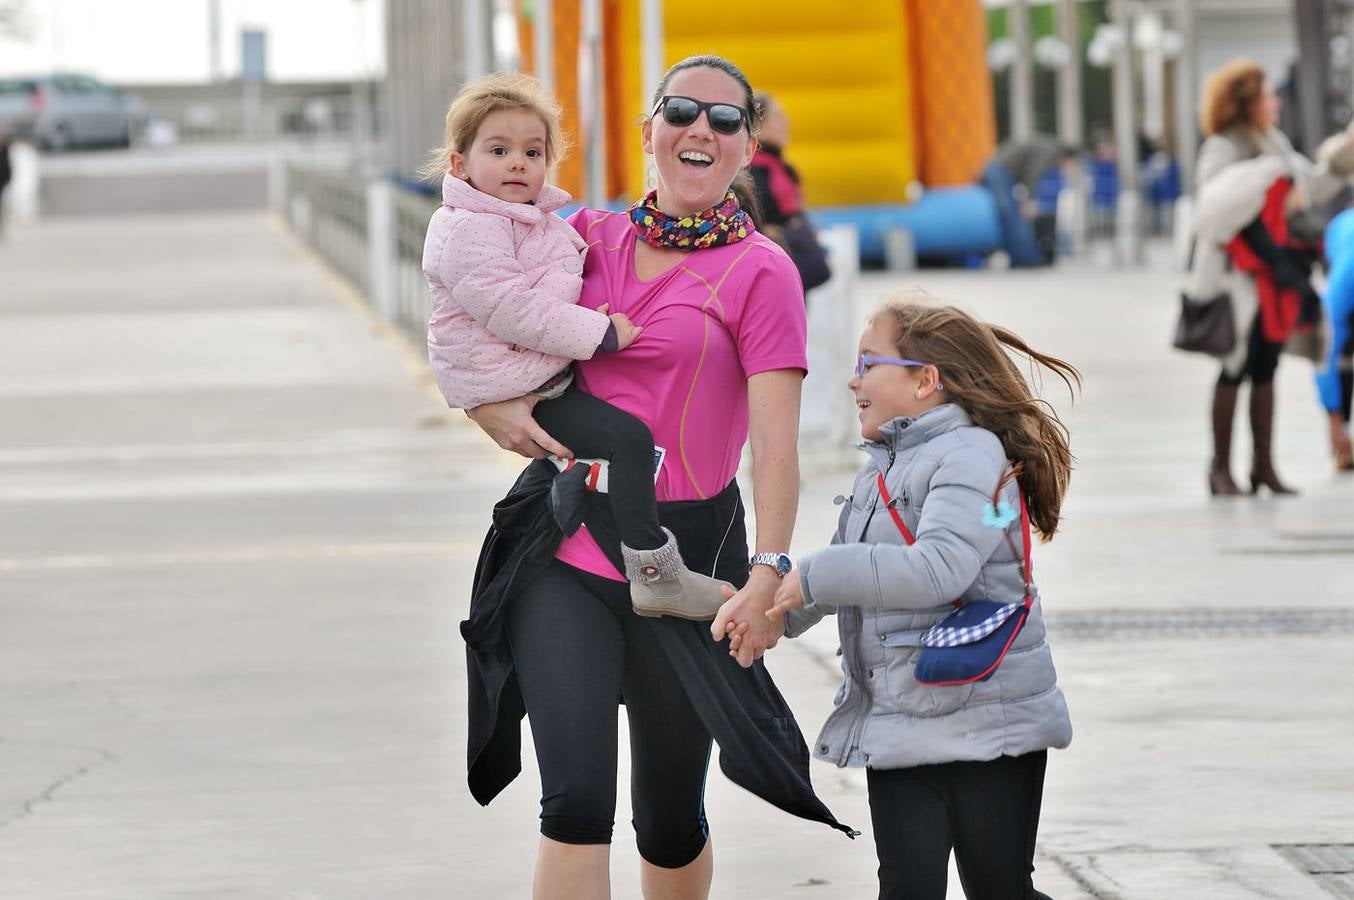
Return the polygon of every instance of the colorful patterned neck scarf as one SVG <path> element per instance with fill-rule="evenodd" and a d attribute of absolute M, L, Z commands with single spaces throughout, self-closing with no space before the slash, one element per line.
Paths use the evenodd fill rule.
<path fill-rule="evenodd" d="M 741 209 L 733 191 L 729 190 L 720 204 L 701 212 L 681 217 L 675 217 L 659 209 L 656 203 L 656 191 L 652 191 L 628 210 L 628 214 L 634 228 L 640 238 L 653 247 L 688 251 L 736 243 L 755 230 L 750 217 Z"/>

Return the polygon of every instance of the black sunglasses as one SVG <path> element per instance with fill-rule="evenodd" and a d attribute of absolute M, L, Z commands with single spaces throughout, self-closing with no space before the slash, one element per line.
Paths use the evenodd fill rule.
<path fill-rule="evenodd" d="M 700 101 L 689 97 L 668 95 L 661 98 L 655 108 L 655 113 L 661 110 L 665 121 L 669 124 L 678 127 L 685 127 L 694 123 L 703 110 L 706 114 L 708 123 L 712 129 L 721 134 L 730 135 L 736 134 L 743 126 L 748 116 L 744 108 L 729 103 Z"/>

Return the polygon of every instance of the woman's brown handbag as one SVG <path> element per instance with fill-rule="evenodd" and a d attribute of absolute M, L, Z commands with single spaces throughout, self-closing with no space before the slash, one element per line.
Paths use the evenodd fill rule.
<path fill-rule="evenodd" d="M 1230 294 L 1225 292 L 1205 300 L 1196 300 L 1182 292 L 1180 313 L 1177 323 L 1173 344 L 1177 349 L 1220 357 L 1227 355 L 1232 349 L 1236 340 L 1236 330 L 1233 318 Z"/>

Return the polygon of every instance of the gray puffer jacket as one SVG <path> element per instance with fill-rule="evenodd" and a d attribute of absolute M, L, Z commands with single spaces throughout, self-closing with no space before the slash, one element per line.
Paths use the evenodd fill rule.
<path fill-rule="evenodd" d="M 922 633 L 953 610 L 954 598 L 1019 602 L 1025 599 L 1020 557 L 1013 555 L 1000 528 L 983 524 L 983 512 L 1008 464 L 1000 441 L 955 404 L 943 404 L 915 418 L 897 418 L 881 428 L 884 442 L 863 445 L 871 460 L 857 476 L 831 544 L 798 561 L 806 606 L 787 617 L 787 635 L 797 636 L 828 613 L 837 613 L 844 682 L 813 750 L 818 758 L 843 766 L 886 769 L 963 760 L 988 760 L 1070 744 L 1072 727 L 1048 647 L 1038 594 L 1025 626 L 996 673 L 986 682 L 956 686 L 926 686 L 914 680 L 913 671 Z M 917 540 L 908 547 L 880 500 L 876 474 L 882 470 L 893 502 Z M 1013 480 L 1003 488 L 1002 499 L 1019 509 L 1018 489 Z M 1009 526 L 1016 549 L 1023 552 L 1019 516 Z"/>

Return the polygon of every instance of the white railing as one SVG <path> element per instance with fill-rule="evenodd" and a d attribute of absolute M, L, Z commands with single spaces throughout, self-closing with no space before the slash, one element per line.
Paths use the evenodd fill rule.
<path fill-rule="evenodd" d="M 344 172 L 326 171 L 292 162 L 283 165 L 274 201 L 289 221 L 294 232 L 330 266 L 364 294 L 378 315 L 400 327 L 416 343 L 422 344 L 431 308 L 428 288 L 421 268 L 424 234 L 437 201 L 384 180 L 362 179 Z"/>
<path fill-rule="evenodd" d="M 394 290 L 391 319 L 409 333 L 411 339 L 421 345 L 425 340 L 431 308 L 431 300 L 427 282 L 422 270 L 424 240 L 430 217 L 438 204 L 437 200 L 405 190 L 395 189 L 392 193 L 394 251 L 393 255 L 394 269 L 391 282 Z"/>
<path fill-rule="evenodd" d="M 252 98 L 246 93 L 240 96 L 215 95 L 190 97 L 171 97 L 151 96 L 141 103 L 141 117 L 146 123 L 145 139 L 153 141 L 160 137 L 179 144 L 291 140 L 351 139 L 355 125 L 358 129 L 370 128 L 369 121 L 353 122 L 362 112 L 349 95 L 264 97 Z"/>
<path fill-rule="evenodd" d="M 293 230 L 335 270 L 364 292 L 370 288 L 368 255 L 369 217 L 367 195 L 362 182 L 346 174 L 317 170 L 288 163 L 285 167 L 285 211 Z"/>

